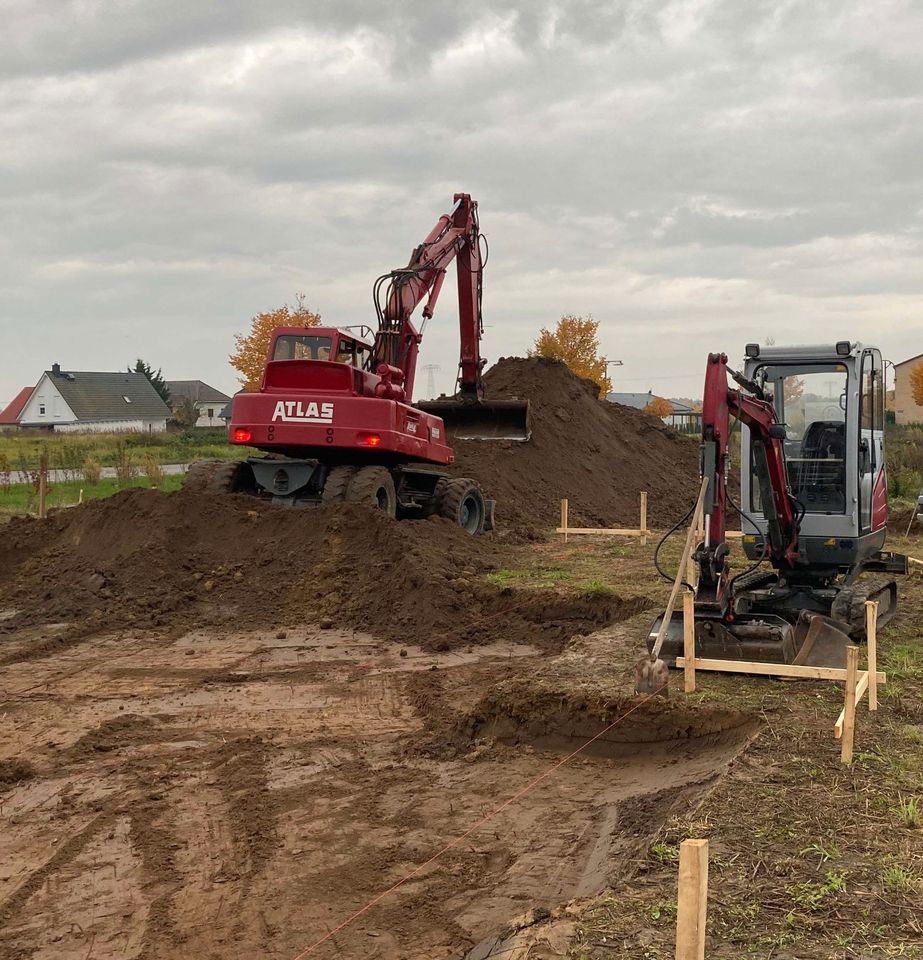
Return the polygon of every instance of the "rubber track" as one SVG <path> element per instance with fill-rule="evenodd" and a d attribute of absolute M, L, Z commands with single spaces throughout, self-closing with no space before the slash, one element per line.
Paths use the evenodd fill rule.
<path fill-rule="evenodd" d="M 878 579 L 876 580 L 863 580 L 841 590 L 831 606 L 831 616 L 847 624 L 851 636 L 857 640 L 864 641 L 866 637 L 866 613 L 865 602 L 878 592 L 887 591 L 893 581 Z M 892 618 L 893 612 L 886 612 L 879 621 L 879 625 L 884 625 Z"/>

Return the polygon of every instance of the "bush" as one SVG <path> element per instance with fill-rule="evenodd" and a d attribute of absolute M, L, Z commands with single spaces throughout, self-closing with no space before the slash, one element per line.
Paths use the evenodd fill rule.
<path fill-rule="evenodd" d="M 115 445 L 113 454 L 114 460 L 114 467 L 119 487 L 127 486 L 135 475 L 136 469 L 133 456 L 127 445 L 120 439 Z"/>
<path fill-rule="evenodd" d="M 85 481 L 91 484 L 95 484 L 100 481 L 102 473 L 102 467 L 98 460 L 92 457 L 88 457 L 83 461 L 82 468 L 82 474 Z"/>
<path fill-rule="evenodd" d="M 145 455 L 142 460 L 142 472 L 148 479 L 152 487 L 156 487 L 162 485 L 165 476 L 161 465 L 155 458 L 150 455 Z"/>

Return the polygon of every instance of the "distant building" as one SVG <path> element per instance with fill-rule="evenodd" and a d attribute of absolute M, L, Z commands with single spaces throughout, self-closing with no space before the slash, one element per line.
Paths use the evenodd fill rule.
<path fill-rule="evenodd" d="M 19 428 L 19 422 L 22 411 L 33 391 L 33 387 L 24 387 L 19 392 L 15 398 L 0 412 L 0 430 L 7 430 Z"/>
<path fill-rule="evenodd" d="M 923 353 L 895 365 L 895 379 L 894 400 L 895 422 L 899 424 L 923 423 L 923 406 L 917 405 L 913 398 L 909 378 L 911 370 L 918 364 L 923 363 Z"/>
<path fill-rule="evenodd" d="M 701 414 L 684 401 L 664 397 L 672 407 L 672 414 L 662 417 L 664 422 L 678 429 L 688 431 L 696 428 L 700 425 Z M 652 402 L 660 398 L 649 390 L 645 393 L 629 393 L 611 392 L 605 398 L 610 402 L 643 410 Z"/>
<path fill-rule="evenodd" d="M 171 415 L 170 410 L 144 374 L 131 372 L 81 372 L 63 371 L 56 362 L 49 371 L 44 372 L 21 410 L 18 421 L 21 427 L 50 429 L 59 432 L 117 432 L 122 431 L 163 432 Z"/>
<path fill-rule="evenodd" d="M 174 412 L 182 401 L 191 400 L 195 405 L 199 413 L 195 427 L 224 426 L 226 421 L 223 416 L 224 409 L 230 402 L 230 397 L 200 380 L 186 380 L 182 381 L 168 381 L 167 385 L 170 395 L 170 402 Z"/>

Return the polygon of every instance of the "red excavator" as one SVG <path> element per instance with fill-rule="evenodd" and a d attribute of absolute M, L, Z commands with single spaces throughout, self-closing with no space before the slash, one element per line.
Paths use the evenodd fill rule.
<path fill-rule="evenodd" d="M 528 440 L 528 403 L 520 401 L 487 402 L 481 375 L 486 361 L 480 355 L 483 262 L 476 201 L 460 192 L 450 213 L 441 216 L 425 240 L 413 251 L 408 265 L 378 278 L 373 289 L 379 329 L 373 334 L 369 328 L 281 327 L 273 331 L 259 392 L 236 394 L 228 430 L 230 443 L 261 449 L 267 456 L 228 463 L 209 461 L 191 467 L 183 487 L 208 492 L 249 492 L 284 505 L 313 506 L 343 501 L 371 504 L 392 516 L 418 517 L 436 514 L 453 520 L 472 534 L 493 526 L 494 506 L 473 479 L 452 477 L 442 469 L 455 460 L 448 438 Z M 419 347 L 425 322 L 432 317 L 451 260 L 456 260 L 461 346 L 457 396 L 416 406 L 411 402 Z M 420 330 L 413 324 L 412 313 L 425 298 Z"/>
<path fill-rule="evenodd" d="M 881 551 L 886 539 L 887 495 L 884 449 L 884 367 L 879 349 L 845 340 L 829 345 L 794 347 L 747 346 L 744 372 L 732 370 L 724 353 L 708 356 L 703 400 L 700 472 L 708 480 L 704 504 L 704 537 L 693 554 L 699 575 L 694 597 L 696 656 L 707 658 L 835 666 L 844 666 L 846 644 L 865 636 L 865 600 L 879 603 L 878 624 L 885 624 L 896 612 L 897 590 L 893 579 L 864 577 L 868 573 L 907 573 L 907 557 Z M 675 614 L 665 626 L 659 617 L 647 638 L 652 665 L 661 652 L 670 663 L 683 651 L 682 614 Z M 732 417 L 741 422 L 741 504 L 734 504 L 728 489 Z M 734 573 L 725 531 L 729 508 L 740 514 L 747 568 Z M 663 675 L 663 670 L 639 666 L 645 677 Z"/>

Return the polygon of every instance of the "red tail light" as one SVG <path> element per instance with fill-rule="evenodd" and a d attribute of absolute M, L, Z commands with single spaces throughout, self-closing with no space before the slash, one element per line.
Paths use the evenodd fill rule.
<path fill-rule="evenodd" d="M 245 429 L 238 428 L 233 431 L 233 441 L 237 443 L 246 443 L 250 441 L 252 435 L 250 431 Z"/>
<path fill-rule="evenodd" d="M 381 437 L 377 434 L 368 433 L 366 434 L 360 434 L 357 441 L 362 445 L 373 447 L 378 447 L 381 443 Z"/>

